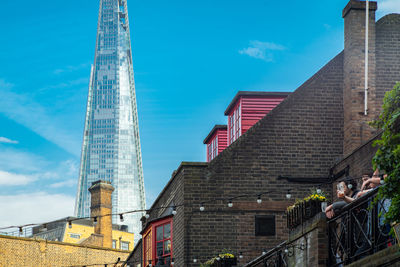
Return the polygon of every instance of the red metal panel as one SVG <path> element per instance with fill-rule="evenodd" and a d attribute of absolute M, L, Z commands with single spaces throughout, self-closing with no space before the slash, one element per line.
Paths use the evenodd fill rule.
<path fill-rule="evenodd" d="M 228 123 L 227 142 L 227 147 L 237 139 L 235 135 L 234 125 L 231 120 L 231 116 L 233 116 L 235 112 L 239 109 L 239 105 L 242 111 L 241 105 L 242 99 L 242 97 L 240 97 L 234 105 L 235 106 L 231 109 L 229 114 L 228 115 Z"/>
<path fill-rule="evenodd" d="M 227 130 L 225 129 L 217 129 L 213 134 L 208 140 L 207 144 L 206 142 L 207 148 L 207 162 L 209 162 L 213 159 L 214 159 L 216 155 L 215 156 L 210 153 L 209 146 L 211 144 L 215 141 L 216 138 L 218 138 L 216 144 L 217 142 L 217 155 L 219 155 L 227 146 Z"/>
<path fill-rule="evenodd" d="M 218 154 L 222 152 L 227 146 L 227 130 L 225 129 L 220 129 L 217 131 L 218 141 Z"/>
<path fill-rule="evenodd" d="M 249 129 L 257 122 L 266 115 L 274 108 L 286 98 L 279 96 L 242 96 L 241 106 L 242 112 L 242 134 L 246 132 Z"/>

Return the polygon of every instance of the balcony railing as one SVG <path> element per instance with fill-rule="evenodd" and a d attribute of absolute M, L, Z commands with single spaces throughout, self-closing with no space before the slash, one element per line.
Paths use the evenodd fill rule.
<path fill-rule="evenodd" d="M 284 253 L 287 246 L 287 242 L 284 242 L 270 250 L 264 255 L 263 255 L 244 265 L 244 267 L 254 266 L 273 267 L 285 267 L 289 266 L 288 261 L 288 253 Z"/>
<path fill-rule="evenodd" d="M 386 213 L 390 205 L 390 200 L 379 200 L 375 205 L 373 202 L 377 193 L 377 188 L 362 197 L 345 206 L 337 216 L 328 221 L 329 249 L 329 266 L 340 266 L 349 264 L 381 250 L 394 244 L 397 240 L 389 234 L 390 230 L 390 226 L 384 223 L 383 214 Z"/>

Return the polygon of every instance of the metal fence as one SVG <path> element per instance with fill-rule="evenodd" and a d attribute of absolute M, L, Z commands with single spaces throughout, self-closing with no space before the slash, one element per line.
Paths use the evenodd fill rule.
<path fill-rule="evenodd" d="M 384 223 L 383 215 L 386 213 L 390 205 L 390 200 L 385 199 L 374 202 L 377 192 L 377 188 L 364 196 L 354 201 L 343 208 L 340 214 L 328 221 L 329 253 L 329 266 L 343 266 L 375 253 L 394 244 L 397 240 L 390 235 L 390 225 Z"/>
<path fill-rule="evenodd" d="M 27 227 L 22 229 L 22 232 L 18 230 L 10 231 L 0 231 L 0 235 L 12 236 L 17 237 L 28 237 L 26 238 L 32 237 L 33 233 L 33 228 L 31 227 Z"/>
<path fill-rule="evenodd" d="M 256 267 L 254 266 L 261 267 L 285 267 L 289 266 L 288 263 L 288 259 L 291 255 L 290 251 L 288 252 L 287 246 L 287 242 L 284 242 L 270 250 L 265 254 L 244 265 L 244 267 Z"/>

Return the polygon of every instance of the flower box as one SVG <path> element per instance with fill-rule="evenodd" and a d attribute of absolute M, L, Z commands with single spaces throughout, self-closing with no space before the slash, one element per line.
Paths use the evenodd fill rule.
<path fill-rule="evenodd" d="M 215 260 L 213 264 L 210 266 L 215 267 L 230 267 L 235 266 L 237 265 L 237 261 L 236 257 L 232 258 L 222 258 L 218 261 L 219 260 Z"/>
<path fill-rule="evenodd" d="M 322 203 L 326 203 L 326 197 L 322 195 L 315 193 L 307 197 L 302 200 L 298 201 L 287 209 L 287 226 L 289 229 L 293 229 L 307 220 L 312 218 L 321 211 Z"/>

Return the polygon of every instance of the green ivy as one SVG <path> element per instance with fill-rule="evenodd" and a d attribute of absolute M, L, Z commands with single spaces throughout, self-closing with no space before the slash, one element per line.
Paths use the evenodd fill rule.
<path fill-rule="evenodd" d="M 378 199 L 391 199 L 391 205 L 388 212 L 385 215 L 385 219 L 387 223 L 400 222 L 400 83 L 396 83 L 393 89 L 385 94 L 382 111 L 378 119 L 370 123 L 370 125 L 383 131 L 381 139 L 374 142 L 374 146 L 378 146 L 378 150 L 373 158 L 373 167 L 383 171 L 388 175 L 385 179 L 385 186 L 380 187 L 377 196 Z"/>

